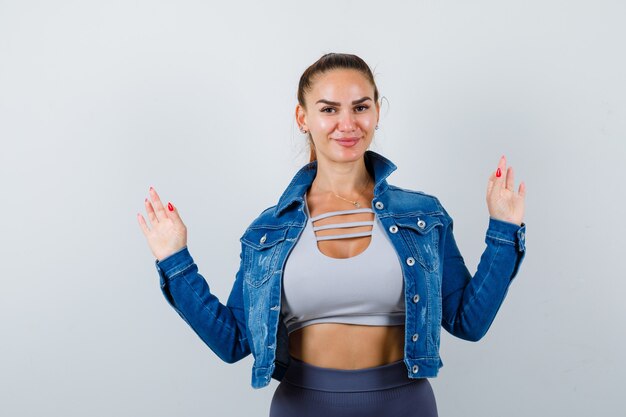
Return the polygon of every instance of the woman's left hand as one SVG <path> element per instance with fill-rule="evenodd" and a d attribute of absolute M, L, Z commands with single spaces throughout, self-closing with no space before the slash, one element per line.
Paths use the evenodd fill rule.
<path fill-rule="evenodd" d="M 489 178 L 486 199 L 490 217 L 496 219 L 521 225 L 523 221 L 526 190 L 524 182 L 520 183 L 518 191 L 515 191 L 514 175 L 512 167 L 506 168 L 506 160 L 503 154 L 496 169 Z"/>

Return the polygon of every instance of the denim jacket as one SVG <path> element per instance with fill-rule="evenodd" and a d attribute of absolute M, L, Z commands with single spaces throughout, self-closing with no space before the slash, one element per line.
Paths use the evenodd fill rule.
<path fill-rule="evenodd" d="M 486 246 L 473 277 L 468 270 L 453 237 L 453 220 L 435 196 L 387 184 L 386 177 L 397 168 L 391 161 L 372 151 L 366 151 L 365 164 L 375 183 L 372 207 L 395 248 L 403 272 L 406 314 L 405 321 L 404 360 L 409 378 L 435 377 L 443 363 L 439 355 L 441 326 L 453 335 L 466 340 L 477 341 L 487 332 L 501 305 L 525 255 L 525 226 L 490 218 L 485 240 Z M 254 358 L 251 384 L 255 389 L 268 385 L 272 377 L 281 381 L 290 361 L 287 330 L 281 316 L 281 290 L 283 270 L 290 252 L 298 240 L 307 220 L 303 197 L 316 175 L 317 163 L 311 162 L 298 171 L 276 204 L 263 211 L 244 232 L 241 238 L 240 266 L 226 305 L 222 304 L 210 290 L 186 247 L 156 263 L 162 292 L 169 303 L 207 345 L 224 361 L 232 363 L 252 353 Z"/>

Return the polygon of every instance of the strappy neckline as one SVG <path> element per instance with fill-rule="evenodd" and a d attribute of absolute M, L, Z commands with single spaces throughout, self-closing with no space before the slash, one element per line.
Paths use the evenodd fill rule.
<path fill-rule="evenodd" d="M 348 214 L 365 213 L 375 213 L 371 208 L 360 208 L 358 209 L 350 209 L 334 211 L 324 213 L 309 219 L 313 222 L 326 218 L 338 215 Z M 308 212 L 308 203 L 307 205 L 307 211 L 310 217 L 310 212 Z M 306 199 L 306 194 L 305 197 Z"/>
<path fill-rule="evenodd" d="M 307 193 L 304 194 L 304 204 L 308 220 L 307 221 L 311 228 L 313 241 L 317 253 L 324 258 L 335 261 L 344 261 L 354 259 L 363 255 L 371 248 L 374 242 L 374 229 L 377 228 L 376 217 L 374 214 L 374 219 L 370 221 L 352 222 L 340 223 L 314 227 L 312 222 L 335 215 L 358 213 L 375 213 L 371 208 L 365 208 L 340 210 L 329 212 L 313 217 L 311 216 L 307 200 Z M 341 228 L 352 227 L 348 225 L 356 226 L 356 223 L 367 225 L 372 225 L 371 231 L 353 233 L 339 235 L 343 238 L 360 237 L 370 236 L 370 240 L 366 248 L 356 255 L 346 258 L 338 258 L 332 257 L 324 253 L 319 249 L 318 242 L 327 240 L 336 239 L 338 235 L 334 235 L 318 237 L 314 232 L 318 230 L 324 230 L 325 226 L 330 226 L 326 228 Z"/>

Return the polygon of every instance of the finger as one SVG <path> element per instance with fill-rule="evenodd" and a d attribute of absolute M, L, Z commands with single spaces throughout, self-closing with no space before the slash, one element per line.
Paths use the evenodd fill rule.
<path fill-rule="evenodd" d="M 498 163 L 496 170 L 493 175 L 494 175 L 494 188 L 498 189 L 504 186 L 506 178 L 506 160 L 504 155 L 502 155 Z"/>
<path fill-rule="evenodd" d="M 168 206 L 169 216 L 174 222 L 178 223 L 182 223 L 177 207 L 175 206 L 170 202 L 168 202 Z"/>
<path fill-rule="evenodd" d="M 159 222 L 156 215 L 152 205 L 148 198 L 146 198 L 145 201 L 145 205 L 147 214 L 152 226 L 156 225 Z"/>
<path fill-rule="evenodd" d="M 160 198 L 156 191 L 153 187 L 150 187 L 150 194 L 154 209 L 155 214 L 157 218 L 159 221 L 164 220 L 168 218 L 167 214 L 163 205 L 161 202 Z"/>
<path fill-rule="evenodd" d="M 487 193 L 490 194 L 493 190 L 495 186 L 501 182 L 502 176 L 498 177 L 498 169 L 500 169 L 500 175 L 503 172 L 505 165 L 504 155 L 502 155 L 495 170 L 490 175 L 488 184 Z"/>
<path fill-rule="evenodd" d="M 509 167 L 507 171 L 506 178 L 506 189 L 511 190 L 509 191 L 514 191 L 514 177 L 513 168 L 511 167 Z"/>
<path fill-rule="evenodd" d="M 522 181 L 519 186 L 519 192 L 518 190 L 519 195 L 523 198 L 525 198 L 526 194 L 526 187 L 524 182 Z"/>
<path fill-rule="evenodd" d="M 147 237 L 150 231 L 143 216 L 139 213 L 137 213 L 138 221 L 142 231 L 145 237 L 146 236 Z"/>

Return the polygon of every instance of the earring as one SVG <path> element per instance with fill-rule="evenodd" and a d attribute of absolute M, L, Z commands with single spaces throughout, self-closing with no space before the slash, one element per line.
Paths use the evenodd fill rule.
<path fill-rule="evenodd" d="M 307 133 L 307 131 L 304 127 L 300 127 L 300 131 L 303 133 Z"/>
<path fill-rule="evenodd" d="M 378 130 L 379 129 L 379 125 L 378 124 L 375 126 L 375 130 Z"/>

